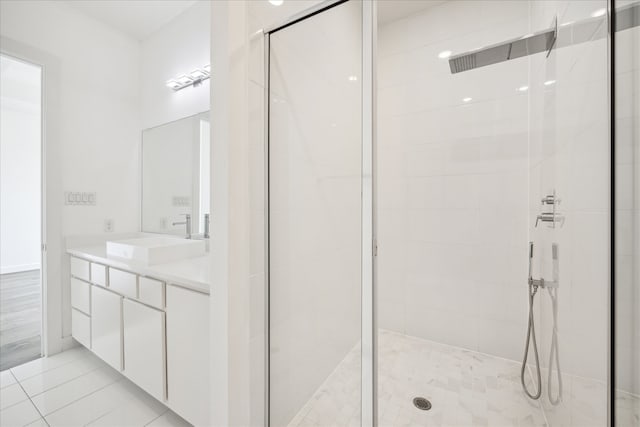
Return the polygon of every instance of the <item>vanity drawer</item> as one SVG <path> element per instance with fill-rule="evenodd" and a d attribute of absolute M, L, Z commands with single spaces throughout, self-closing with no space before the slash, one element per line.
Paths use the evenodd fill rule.
<path fill-rule="evenodd" d="M 133 298 L 137 298 L 137 277 L 135 274 L 111 268 L 109 268 L 109 288 L 114 291 L 126 296 Z"/>
<path fill-rule="evenodd" d="M 91 285 L 75 278 L 71 276 L 71 306 L 76 309 L 86 314 L 90 314 L 90 301 Z"/>
<path fill-rule="evenodd" d="M 71 275 L 84 280 L 89 281 L 90 279 L 90 272 L 89 261 L 73 257 L 70 257 L 70 271 Z"/>
<path fill-rule="evenodd" d="M 98 285 L 107 287 L 107 270 L 106 266 L 99 264 L 91 263 L 91 282 Z"/>
<path fill-rule="evenodd" d="M 146 277 L 139 277 L 139 295 L 138 299 L 142 302 L 161 309 L 164 308 L 164 282 L 154 279 Z"/>
<path fill-rule="evenodd" d="M 79 343 L 88 348 L 91 348 L 91 321 L 90 317 L 83 313 L 75 309 L 72 309 L 72 335 Z"/>

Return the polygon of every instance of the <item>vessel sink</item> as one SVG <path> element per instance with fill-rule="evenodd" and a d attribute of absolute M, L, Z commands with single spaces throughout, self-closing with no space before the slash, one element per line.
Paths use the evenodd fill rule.
<path fill-rule="evenodd" d="M 148 237 L 144 238 L 139 238 L 106 242 L 107 257 L 114 257 L 129 260 L 148 265 L 166 263 L 183 259 L 201 256 L 205 254 L 205 242 L 201 240 L 194 240 L 170 237 Z"/>

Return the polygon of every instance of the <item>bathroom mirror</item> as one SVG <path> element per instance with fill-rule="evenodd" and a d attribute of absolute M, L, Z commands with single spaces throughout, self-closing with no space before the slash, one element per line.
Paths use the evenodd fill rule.
<path fill-rule="evenodd" d="M 205 215 L 210 213 L 210 135 L 209 112 L 204 112 L 145 130 L 142 135 L 142 170 L 141 227 L 144 232 L 171 234 L 186 236 L 185 217 L 191 215 L 191 233 L 194 237 L 203 236 L 205 231 Z"/>

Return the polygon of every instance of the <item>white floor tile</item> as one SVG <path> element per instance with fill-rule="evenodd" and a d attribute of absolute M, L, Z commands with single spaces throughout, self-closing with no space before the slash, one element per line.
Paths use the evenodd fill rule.
<path fill-rule="evenodd" d="M 0 411 L 0 425 L 4 427 L 19 427 L 24 426 L 40 419 L 41 417 L 32 403 L 28 400 L 22 402 L 9 407 Z"/>
<path fill-rule="evenodd" d="M 51 427 L 59 426 L 63 427 L 84 426 L 93 421 L 108 413 L 123 403 L 123 398 L 126 391 L 120 381 L 110 385 L 68 405 L 44 417 Z"/>
<path fill-rule="evenodd" d="M 24 380 L 19 381 L 29 396 L 34 396 L 79 377 L 100 367 L 102 363 L 99 359 L 92 355 L 87 355 L 58 367 L 46 371 L 31 377 Z"/>
<path fill-rule="evenodd" d="M 89 352 L 85 347 L 75 347 L 75 348 L 59 353 L 50 357 L 44 357 L 10 369 L 17 380 L 21 381 L 32 376 L 54 369 L 72 361 L 80 357 L 86 356 Z"/>
<path fill-rule="evenodd" d="M 137 427 L 144 426 L 155 419 L 164 412 L 166 412 L 166 408 L 153 405 L 149 406 L 138 402 L 131 402 L 118 407 L 89 424 L 89 426 L 98 427 L 111 427 L 115 426 L 124 427 Z"/>
<path fill-rule="evenodd" d="M 38 420 L 34 422 L 27 425 L 26 427 L 48 427 L 48 425 L 45 420 L 44 418 L 39 418 Z"/>
<path fill-rule="evenodd" d="M 161 416 L 157 418 L 147 425 L 149 427 L 189 427 L 192 425 L 171 411 L 167 411 Z"/>
<path fill-rule="evenodd" d="M 5 388 L 3 387 L 9 386 L 16 383 L 16 380 L 10 370 L 6 370 L 1 372 L 0 373 L 0 388 Z"/>
<path fill-rule="evenodd" d="M 31 398 L 33 402 L 43 416 L 47 415 L 106 386 L 122 379 L 122 375 L 110 367 L 107 366 L 90 372 L 38 395 Z"/>
<path fill-rule="evenodd" d="M 4 409 L 15 404 L 28 399 L 28 397 L 19 384 L 13 384 L 13 385 L 0 389 L 0 410 Z"/>

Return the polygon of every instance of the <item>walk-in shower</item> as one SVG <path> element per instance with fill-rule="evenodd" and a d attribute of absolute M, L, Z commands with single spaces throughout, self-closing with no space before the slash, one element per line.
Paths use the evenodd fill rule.
<path fill-rule="evenodd" d="M 267 226 L 267 418 L 271 426 L 422 425 L 463 426 L 608 426 L 614 416 L 620 426 L 640 422 L 637 328 L 622 335 L 629 354 L 612 377 L 612 360 L 623 354 L 613 343 L 612 277 L 626 266 L 627 312 L 638 312 L 636 249 L 626 234 L 616 246 L 613 221 L 625 221 L 624 230 L 636 232 L 637 201 L 628 194 L 619 212 L 614 212 L 617 179 L 637 180 L 638 102 L 640 59 L 628 52 L 616 74 L 612 32 L 628 47 L 639 47 L 640 1 L 615 4 L 606 0 L 548 1 L 453 0 L 369 1 L 322 1 L 265 31 Z M 628 105 L 621 123 L 612 102 L 612 83 L 629 89 L 620 95 Z M 614 122 L 625 126 L 625 159 L 616 151 Z M 618 22 L 610 16 L 614 6 L 621 10 Z M 615 163 L 622 163 L 625 175 L 617 175 Z"/>

